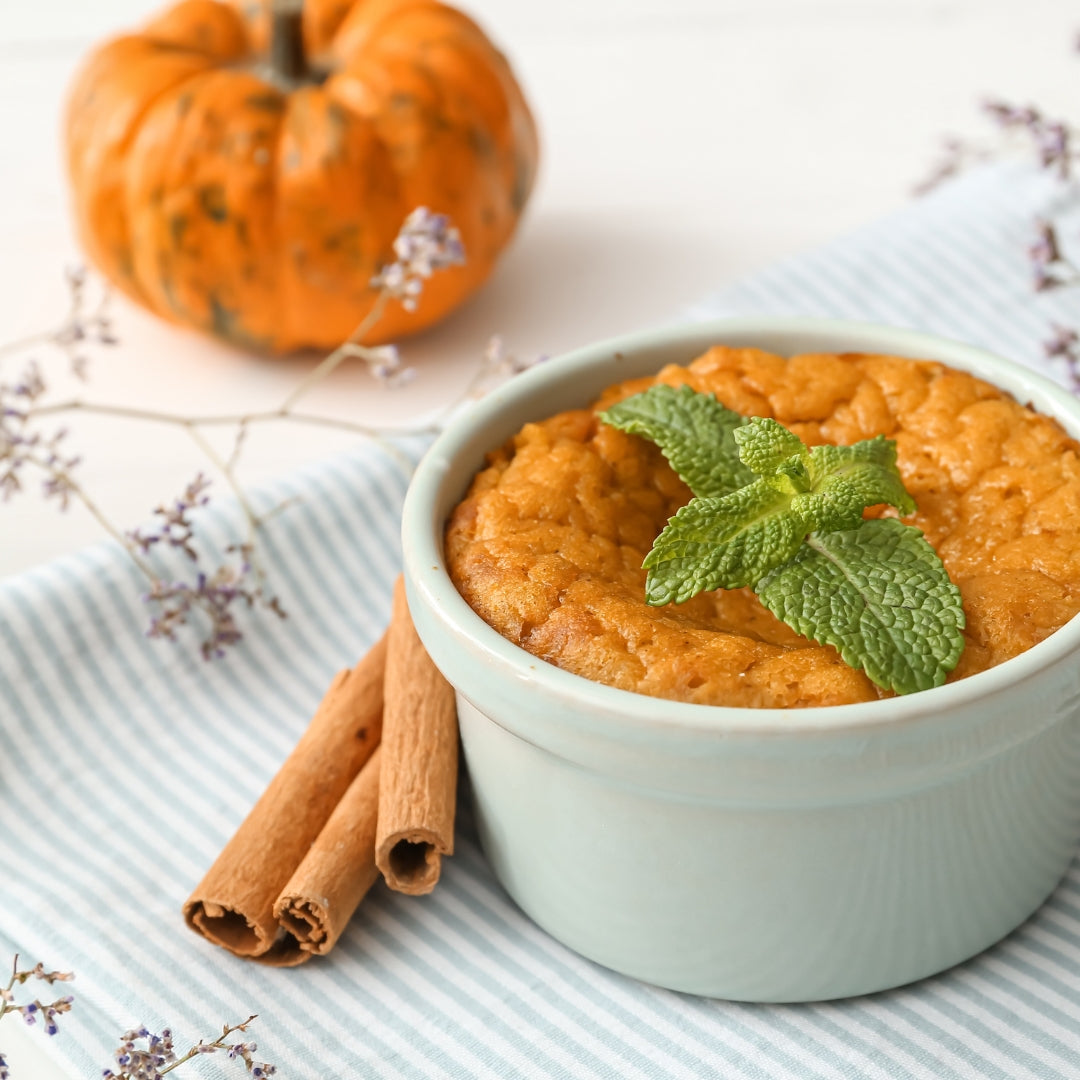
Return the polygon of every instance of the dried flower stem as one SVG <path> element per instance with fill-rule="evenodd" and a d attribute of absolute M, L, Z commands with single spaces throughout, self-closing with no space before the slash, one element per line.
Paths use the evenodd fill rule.
<path fill-rule="evenodd" d="M 125 549 L 138 569 L 151 581 L 155 580 L 157 575 L 146 561 L 133 549 L 122 532 L 112 524 L 104 513 L 82 486 L 65 469 L 57 470 L 45 461 L 33 455 L 27 455 L 26 460 L 46 472 L 50 472 L 62 481 L 70 495 L 78 500 L 107 534 Z"/>
<path fill-rule="evenodd" d="M 209 1046 L 215 1049 L 229 1049 L 233 1048 L 223 1041 L 237 1031 L 246 1032 L 248 1026 L 257 1018 L 257 1014 L 252 1014 L 246 1021 L 230 1026 L 224 1026 L 222 1036 L 209 1043 L 202 1041 L 192 1048 L 182 1057 L 159 1071 L 163 1075 L 172 1071 L 199 1055 L 207 1052 L 203 1048 Z"/>
<path fill-rule="evenodd" d="M 15 987 L 33 979 L 43 981 L 50 985 L 58 981 L 70 981 L 73 977 L 71 972 L 47 971 L 40 962 L 32 969 L 20 970 L 18 953 L 12 961 L 12 973 L 6 985 L 0 988 L 0 1021 L 8 1014 L 19 1013 L 25 1023 L 32 1026 L 42 1020 L 45 1033 L 51 1037 L 58 1031 L 57 1018 L 71 1009 L 73 999 L 70 995 L 59 998 L 48 1004 L 37 998 L 19 1005 L 15 1000 Z M 0 1080 L 9 1080 L 10 1071 L 4 1056 L 0 1052 Z"/>
<path fill-rule="evenodd" d="M 375 326 L 384 314 L 390 299 L 389 294 L 383 290 L 379 295 L 373 307 L 344 343 L 331 352 L 297 385 L 285 399 L 279 411 L 284 415 L 288 415 L 293 406 L 316 385 L 331 374 L 345 360 L 351 357 L 365 359 L 365 349 L 359 343 L 363 336 Z"/>
<path fill-rule="evenodd" d="M 336 429 L 374 439 L 388 436 L 408 436 L 434 433 L 439 428 L 436 422 L 418 427 L 394 429 L 382 429 L 335 417 L 277 409 L 241 414 L 236 413 L 224 414 L 184 415 L 144 408 L 92 402 L 78 398 L 34 407 L 31 415 L 39 417 L 64 413 L 80 412 L 189 428 L 196 427 L 230 426 L 245 427 L 271 421 L 290 421 L 302 424 Z"/>
<path fill-rule="evenodd" d="M 256 531 L 261 523 L 261 519 L 250 502 L 234 471 L 235 461 L 231 464 L 220 456 L 212 445 L 201 432 L 197 425 L 189 425 L 186 429 L 195 443 L 202 451 L 210 462 L 222 473 L 242 508 L 249 528 L 249 542 L 253 542 Z"/>

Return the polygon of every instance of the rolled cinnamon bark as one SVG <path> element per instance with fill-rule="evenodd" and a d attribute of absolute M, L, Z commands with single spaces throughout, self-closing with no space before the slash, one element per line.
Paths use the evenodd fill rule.
<path fill-rule="evenodd" d="M 275 965 L 297 964 L 311 956 L 277 921 L 273 906 L 355 777 L 377 748 L 381 735 L 387 638 L 385 634 L 354 669 L 338 673 L 300 741 L 183 907 L 186 922 L 207 939 L 239 955 Z"/>
<path fill-rule="evenodd" d="M 274 907 L 274 913 L 280 925 L 297 941 L 299 949 L 311 955 L 324 955 L 334 946 L 363 897 L 380 876 L 374 860 L 381 750 L 377 749 L 351 784 L 300 865 L 284 888 Z"/>
<path fill-rule="evenodd" d="M 388 632 L 381 774 L 375 861 L 390 888 L 415 895 L 430 892 L 439 878 L 442 855 L 452 855 L 458 752 L 458 732 L 454 692 L 429 657 L 416 632 L 409 612 L 402 578 L 395 583 L 392 621 Z"/>

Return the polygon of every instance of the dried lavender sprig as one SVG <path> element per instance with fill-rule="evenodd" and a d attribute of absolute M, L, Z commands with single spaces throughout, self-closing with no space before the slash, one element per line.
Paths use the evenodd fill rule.
<path fill-rule="evenodd" d="M 265 585 L 265 575 L 256 567 L 253 543 L 231 545 L 225 553 L 235 557 L 232 563 L 223 563 L 210 573 L 199 571 L 192 582 L 152 576 L 150 590 L 142 597 L 145 604 L 158 607 L 146 631 L 148 638 L 175 641 L 177 628 L 187 624 L 194 613 L 201 613 L 208 622 L 208 629 L 200 645 L 200 653 L 206 661 L 225 657 L 227 649 L 244 639 L 236 617 L 236 609 L 261 607 L 284 619 L 287 615 L 277 596 L 271 594 Z M 190 532 L 179 546 L 197 562 L 198 554 L 192 545 Z"/>
<path fill-rule="evenodd" d="M 80 462 L 79 455 L 65 456 L 62 445 L 68 434 L 66 428 L 59 428 L 47 434 L 32 425 L 36 418 L 35 404 L 48 390 L 41 368 L 35 360 L 29 359 L 14 384 L 0 383 L 0 498 L 5 501 L 22 489 L 21 475 L 26 465 L 37 466 L 45 472 L 43 493 L 46 498 L 57 498 L 63 510 L 67 508 L 71 492 L 70 473 Z"/>
<path fill-rule="evenodd" d="M 981 110 L 999 131 L 1009 134 L 1023 134 L 1041 167 L 1055 173 L 1062 182 L 1071 179 L 1074 162 L 1080 158 L 1080 131 L 1061 120 L 1052 119 L 1033 106 L 1019 106 L 1000 100 L 993 99 L 982 102 Z M 941 155 L 926 178 L 915 186 L 915 194 L 925 194 L 947 179 L 957 175 L 973 164 L 990 160 L 1001 155 L 1004 149 L 1002 145 L 978 144 L 949 135 L 944 141 Z"/>
<path fill-rule="evenodd" d="M 12 965 L 12 973 L 6 985 L 0 988 L 0 1021 L 7 1014 L 19 1013 L 27 1025 L 36 1026 L 40 1020 L 46 1034 L 53 1037 L 58 1031 L 57 1017 L 72 1010 L 73 996 L 67 995 L 46 1004 L 38 998 L 19 1004 L 15 1001 L 15 986 L 24 984 L 32 979 L 39 980 L 51 985 L 59 981 L 71 981 L 74 977 L 72 972 L 48 971 L 39 961 L 33 969 L 19 970 L 19 954 L 15 954 Z M 0 1080 L 9 1080 L 10 1070 L 2 1052 L 0 1052 Z"/>
<path fill-rule="evenodd" d="M 1070 178 L 1072 163 L 1074 158 L 1073 145 L 1076 133 L 1067 123 L 1049 118 L 1033 106 L 1018 106 L 999 100 L 988 100 L 983 103 L 983 111 L 1001 130 L 1025 132 L 1042 168 L 1056 171 L 1058 178 L 1064 181 Z"/>
<path fill-rule="evenodd" d="M 121 1036 L 121 1044 L 114 1053 L 114 1060 L 121 1072 L 106 1067 L 102 1074 L 103 1080 L 157 1080 L 198 1056 L 225 1051 L 228 1058 L 242 1061 L 248 1073 L 259 1080 L 276 1074 L 276 1067 L 268 1063 L 256 1061 L 253 1056 L 257 1050 L 257 1044 L 240 1041 L 232 1043 L 225 1041 L 237 1032 L 244 1032 L 257 1017 L 253 1015 L 241 1023 L 223 1027 L 221 1036 L 211 1041 L 200 1040 L 181 1057 L 176 1056 L 172 1032 L 167 1028 L 159 1034 L 149 1031 L 145 1026 L 128 1031 Z M 139 1042 L 146 1042 L 145 1047 L 139 1046 Z"/>
<path fill-rule="evenodd" d="M 194 613 L 201 612 L 208 622 L 208 630 L 200 645 L 201 655 L 207 660 L 224 657 L 227 648 L 238 643 L 243 637 L 233 610 L 237 604 L 251 608 L 260 602 L 284 618 L 284 613 L 276 597 L 267 598 L 261 575 L 254 571 L 251 543 L 242 546 L 239 566 L 223 564 L 210 573 L 200 570 L 193 583 L 163 578 L 151 571 L 149 591 L 142 596 L 145 604 L 157 606 L 158 611 L 151 619 L 146 632 L 149 638 L 175 641 L 177 628 L 187 624 Z M 156 544 L 180 550 L 193 562 L 199 563 L 199 553 L 194 545 L 195 525 L 190 514 L 208 504 L 210 480 L 200 471 L 177 499 L 156 509 L 157 525 L 133 530 L 126 534 L 127 545 L 146 556 Z M 229 554 L 235 553 L 238 548 L 229 548 Z"/>
<path fill-rule="evenodd" d="M 82 349 L 85 344 L 112 345 L 117 343 L 109 312 L 111 293 L 107 287 L 102 289 L 97 305 L 89 305 L 87 299 L 87 274 L 85 268 L 76 265 L 65 272 L 69 301 L 67 314 L 58 327 L 45 332 L 0 345 L 0 356 L 27 350 L 40 345 L 55 347 L 66 355 L 72 374 L 81 379 L 85 379 L 88 360 Z"/>

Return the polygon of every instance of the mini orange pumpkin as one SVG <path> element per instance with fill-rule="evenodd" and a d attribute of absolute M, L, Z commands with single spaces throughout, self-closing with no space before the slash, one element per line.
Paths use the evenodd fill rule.
<path fill-rule="evenodd" d="M 419 205 L 447 215 L 461 232 L 467 262 L 433 276 L 413 313 L 393 304 L 364 343 L 389 340 L 430 325 L 459 304 L 485 280 L 514 230 L 533 183 L 537 157 L 536 133 L 530 113 L 506 61 L 469 17 L 435 0 L 308 0 L 300 13 L 271 11 L 272 0 L 183 0 L 140 31 L 108 42 L 91 55 L 71 90 L 66 127 L 67 156 L 79 237 L 91 262 L 126 294 L 168 319 L 200 328 L 242 346 L 278 353 L 307 346 L 329 349 L 349 336 L 374 303 L 373 274 L 393 258 L 392 242 L 406 214 Z"/>

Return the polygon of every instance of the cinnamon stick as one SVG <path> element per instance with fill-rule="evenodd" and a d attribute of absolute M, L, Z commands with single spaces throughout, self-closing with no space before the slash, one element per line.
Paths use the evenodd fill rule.
<path fill-rule="evenodd" d="M 402 578 L 395 583 L 392 621 L 388 632 L 382 755 L 375 862 L 390 888 L 415 895 L 430 892 L 439 878 L 442 856 L 452 854 L 458 751 L 458 733 L 454 692 L 432 662 L 418 637 L 409 612 Z"/>
<path fill-rule="evenodd" d="M 312 953 L 301 948 L 293 935 L 280 927 L 273 905 L 357 775 L 376 749 L 381 735 L 387 638 L 385 634 L 354 669 L 338 673 L 299 743 L 182 908 L 188 925 L 207 939 L 239 955 L 270 964 L 291 966 L 308 958 Z"/>
<path fill-rule="evenodd" d="M 300 949 L 311 955 L 324 955 L 334 946 L 363 897 L 379 877 L 375 862 L 375 844 L 381 750 L 376 749 L 343 796 L 310 850 L 284 888 L 274 907 L 274 914 L 281 926 L 295 938 Z"/>

